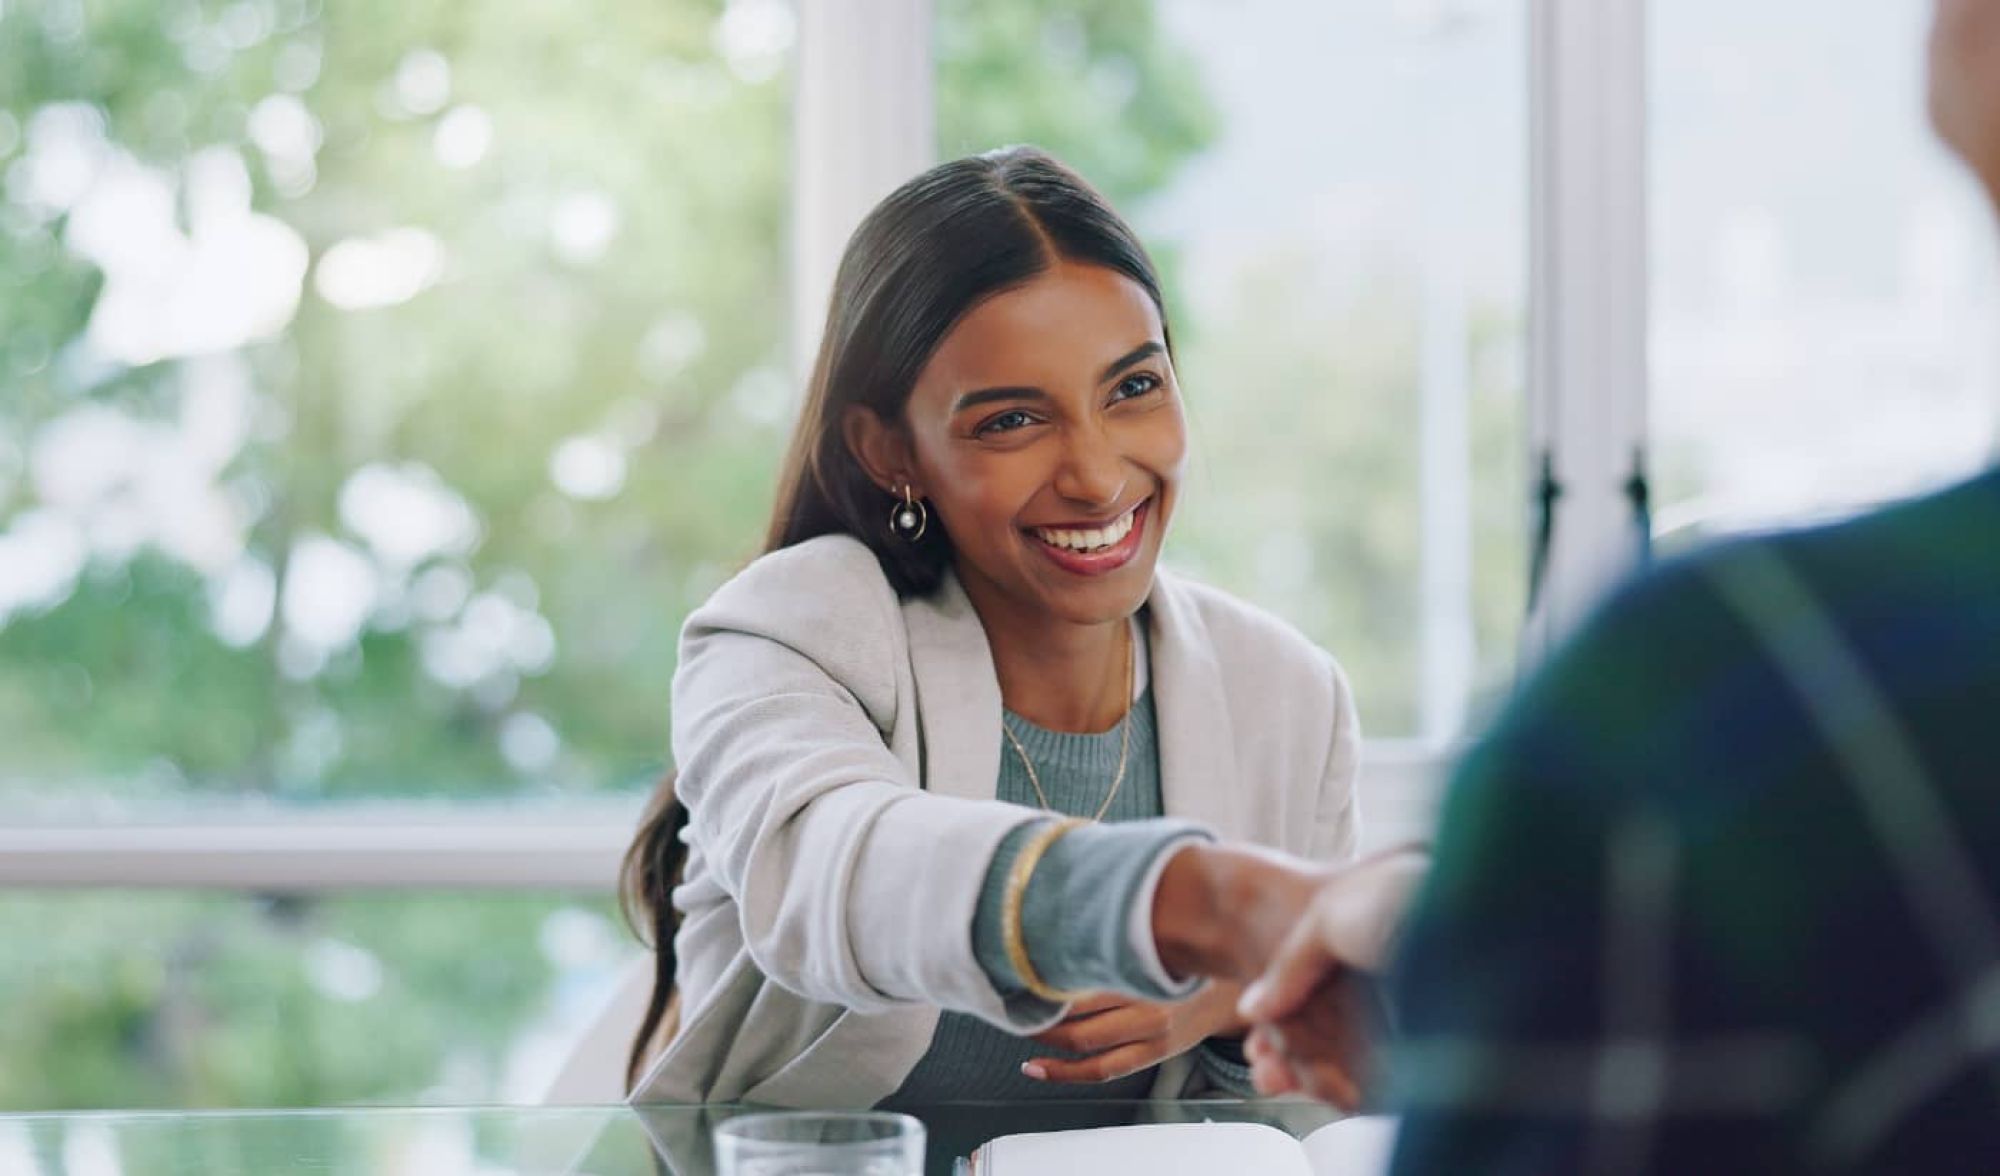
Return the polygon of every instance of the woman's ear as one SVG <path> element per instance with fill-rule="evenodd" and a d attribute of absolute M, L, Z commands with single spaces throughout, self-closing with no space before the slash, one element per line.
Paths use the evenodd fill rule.
<path fill-rule="evenodd" d="M 860 405 L 850 405 L 845 411 L 841 422 L 844 440 L 849 450 L 871 480 L 887 494 L 895 494 L 901 485 L 908 484 L 916 497 L 923 497 L 923 492 L 916 478 L 913 450 L 905 430 L 899 425 L 884 421 L 873 409 Z"/>

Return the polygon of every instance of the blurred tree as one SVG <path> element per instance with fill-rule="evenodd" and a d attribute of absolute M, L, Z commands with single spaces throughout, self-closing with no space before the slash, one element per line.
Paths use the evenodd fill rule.
<path fill-rule="evenodd" d="M 951 157 L 1016 143 L 1035 143 L 1080 169 L 1115 204 L 1129 207 L 1162 190 L 1186 161 L 1214 140 L 1220 121 L 1188 50 L 1162 34 L 1154 0 L 1012 0 L 1006 3 L 940 0 L 937 18 L 937 127 L 943 155 Z"/>
<path fill-rule="evenodd" d="M 9 0 L 0 10 L 0 805 L 70 816 L 249 797 L 299 802 L 376 798 L 551 797 L 639 786 L 660 769 L 679 618 L 756 548 L 794 389 L 782 357 L 791 8 L 777 0 L 529 0 L 505 6 L 302 0 Z M 0 1106 L 321 1103 L 420 1096 L 468 1057 L 491 1076 L 506 1042 L 548 988 L 552 966 L 534 943 L 553 902 L 272 906 L 227 899 L 15 896 L 0 913 Z M 939 46 L 947 145 L 1004 127 L 1079 158 L 1116 199 L 1143 197 L 1204 141 L 1213 116 L 1142 0 L 987 5 Z"/>

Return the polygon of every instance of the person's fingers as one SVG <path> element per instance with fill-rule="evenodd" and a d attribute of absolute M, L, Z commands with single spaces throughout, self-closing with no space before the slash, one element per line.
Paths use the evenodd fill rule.
<path fill-rule="evenodd" d="M 1163 1035 L 1169 1026 L 1166 1011 L 1157 1006 L 1133 1005 L 1064 1022 L 1032 1037 L 1034 1041 L 1058 1049 L 1076 1053 L 1096 1053 L 1123 1045 L 1150 1040 Z"/>
<path fill-rule="evenodd" d="M 1135 1073 L 1161 1060 L 1160 1051 L 1143 1044 L 1124 1046 L 1078 1059 L 1036 1058 L 1022 1065 L 1022 1074 L 1039 1081 L 1074 1084 L 1106 1082 Z"/>
<path fill-rule="evenodd" d="M 1309 1064 L 1295 1062 L 1289 1066 L 1281 1066 L 1285 1076 L 1277 1082 L 1289 1082 L 1285 1092 L 1296 1092 L 1323 1102 L 1351 1115 L 1362 1108 L 1362 1092 L 1350 1074 L 1335 1064 Z"/>
<path fill-rule="evenodd" d="M 1104 992 L 1089 994 L 1072 1003 L 1068 1008 L 1065 1020 L 1073 1020 L 1094 1015 L 1138 1003 L 1132 998 L 1115 993 Z"/>
<path fill-rule="evenodd" d="M 1272 1022 L 1293 1015 L 1313 992 L 1342 966 L 1323 940 L 1316 906 L 1314 912 L 1299 922 L 1288 936 L 1263 974 L 1245 990 L 1238 1004 L 1239 1015 L 1254 1022 Z"/>
<path fill-rule="evenodd" d="M 1295 1088 L 1323 1102 L 1329 1103 L 1346 1113 L 1354 1113 L 1361 1108 L 1361 1088 L 1348 1072 L 1335 1063 L 1321 1063 L 1303 1064 L 1295 1062 L 1287 1068 L 1292 1076 Z"/>
<path fill-rule="evenodd" d="M 1298 1088 L 1292 1069 L 1280 1059 L 1270 1056 L 1259 1058 L 1252 1062 L 1251 1078 L 1254 1089 L 1261 1095 L 1276 1096 L 1297 1092 Z"/>
<path fill-rule="evenodd" d="M 1294 1015 L 1275 1023 L 1257 1026 L 1246 1045 L 1246 1054 L 1266 1069 L 1264 1082 L 1302 1092 L 1351 1112 L 1361 1105 L 1363 1093 L 1372 1081 L 1374 1058 L 1366 1017 L 1366 992 L 1353 973 L 1347 973 L 1316 990 Z"/>
<path fill-rule="evenodd" d="M 1271 1024 L 1282 1033 L 1285 1054 L 1298 1061 L 1336 1061 L 1350 1065 L 1371 1052 L 1373 1035 L 1372 1008 L 1365 980 L 1355 973 L 1344 972 L 1314 990 L 1295 1012 Z"/>
<path fill-rule="evenodd" d="M 1383 964 L 1398 927 L 1429 868 L 1428 854 L 1414 847 L 1386 851 L 1341 869 L 1321 883 L 1305 914 L 1293 926 L 1262 975 L 1245 993 L 1240 1010 L 1247 1019 L 1266 1020 L 1289 1015 L 1317 984 L 1344 970 L 1375 971 Z"/>
<path fill-rule="evenodd" d="M 1251 1066 L 1253 1085 L 1258 1092 L 1267 1095 L 1289 1094 L 1298 1088 L 1291 1064 L 1282 1051 L 1282 1040 L 1277 1030 L 1269 1026 L 1262 1026 L 1253 1031 L 1245 1040 L 1245 1055 Z"/>
<path fill-rule="evenodd" d="M 1342 885 L 1337 875 L 1327 903 L 1315 903 L 1323 937 L 1332 951 L 1348 965 L 1365 972 L 1378 972 L 1387 960 L 1394 938 L 1430 868 L 1429 852 L 1417 847 L 1406 847 L 1378 854 L 1356 868 L 1352 884 Z"/>

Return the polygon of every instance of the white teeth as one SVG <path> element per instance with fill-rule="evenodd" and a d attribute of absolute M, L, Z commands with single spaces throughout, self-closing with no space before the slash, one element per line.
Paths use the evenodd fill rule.
<path fill-rule="evenodd" d="M 1051 545 L 1081 552 L 1090 552 L 1113 546 L 1129 534 L 1135 521 L 1136 507 L 1105 527 L 1091 530 L 1036 528 L 1034 532 L 1038 538 Z"/>

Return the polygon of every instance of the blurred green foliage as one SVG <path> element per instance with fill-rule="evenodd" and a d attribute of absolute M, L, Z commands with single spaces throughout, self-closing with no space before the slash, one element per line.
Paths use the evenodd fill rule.
<path fill-rule="evenodd" d="M 556 967 L 541 946 L 542 931 L 559 911 L 612 935 L 609 905 L 535 896 L 502 897 L 443 894 L 312 901 L 113 892 L 9 897 L 0 901 L 0 1008 L 0 1106 L 14 1109 L 177 1106 L 313 1106 L 350 1102 L 491 1101 L 510 1043 L 547 1003 Z"/>

